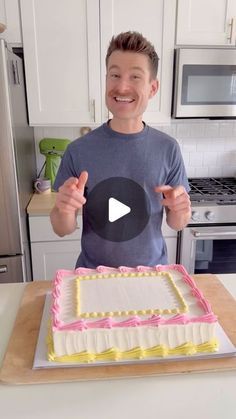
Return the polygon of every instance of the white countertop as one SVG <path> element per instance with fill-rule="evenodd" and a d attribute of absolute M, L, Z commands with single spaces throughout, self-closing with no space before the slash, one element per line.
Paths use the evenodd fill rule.
<path fill-rule="evenodd" d="M 167 419 L 236 419 L 236 371 L 227 371 L 229 372 L 189 374 L 97 381 L 70 383 L 31 385 L 11 386 L 0 383 L 0 417 L 12 419 L 55 419 L 127 419 L 150 419 L 154 418 Z M 24 289 L 25 284 L 1 284 L 0 289 L 0 366 L 4 355 Z M 236 298 L 236 274 L 218 275 L 229 292 Z"/>

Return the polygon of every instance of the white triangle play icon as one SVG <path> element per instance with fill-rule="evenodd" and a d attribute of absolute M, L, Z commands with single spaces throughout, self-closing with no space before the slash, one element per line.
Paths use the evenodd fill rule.
<path fill-rule="evenodd" d="M 131 212 L 131 208 L 114 198 L 109 198 L 108 215 L 109 221 L 112 222 L 116 221 L 117 220 L 122 217 Z"/>

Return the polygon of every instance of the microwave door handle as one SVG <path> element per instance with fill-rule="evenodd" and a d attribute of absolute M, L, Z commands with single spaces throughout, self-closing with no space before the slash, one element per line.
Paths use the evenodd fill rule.
<path fill-rule="evenodd" d="M 211 232 L 207 232 L 203 233 L 197 230 L 193 230 L 192 233 L 194 237 L 199 238 L 215 238 L 224 236 L 225 237 L 229 237 L 234 236 L 236 239 L 236 231 L 231 231 Z"/>

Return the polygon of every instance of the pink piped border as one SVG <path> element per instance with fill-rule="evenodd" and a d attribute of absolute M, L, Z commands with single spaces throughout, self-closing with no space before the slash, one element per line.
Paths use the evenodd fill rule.
<path fill-rule="evenodd" d="M 58 270 L 54 282 L 52 294 L 53 301 L 51 309 L 53 321 L 52 322 L 53 331 L 61 331 L 65 330 L 76 331 L 81 331 L 86 329 L 99 328 L 133 327 L 138 326 L 154 326 L 176 324 L 180 325 L 199 322 L 208 323 L 213 323 L 217 321 L 217 317 L 213 313 L 210 305 L 196 285 L 193 279 L 189 275 L 182 265 L 173 264 L 169 265 L 157 265 L 153 267 L 139 266 L 133 268 L 121 266 L 118 269 L 104 266 L 98 266 L 96 270 L 87 268 L 78 268 L 74 270 Z M 77 321 L 69 324 L 65 324 L 59 319 L 60 303 L 59 305 L 60 291 L 60 285 L 64 278 L 73 275 L 87 275 L 97 273 L 109 273 L 144 272 L 156 270 L 158 272 L 164 272 L 170 270 L 169 269 L 178 271 L 183 275 L 183 279 L 191 288 L 192 295 L 196 297 L 200 306 L 205 310 L 205 314 L 201 316 L 190 317 L 185 314 L 178 314 L 166 319 L 160 315 L 153 315 L 149 318 L 143 320 L 137 315 L 131 317 L 123 321 L 115 321 L 110 317 L 108 317 L 93 321 L 88 321 L 85 319 L 80 319 Z"/>

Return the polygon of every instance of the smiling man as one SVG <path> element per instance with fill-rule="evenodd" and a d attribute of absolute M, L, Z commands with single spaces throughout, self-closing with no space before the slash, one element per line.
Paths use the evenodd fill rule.
<path fill-rule="evenodd" d="M 72 233 L 75 229 L 78 210 L 83 207 L 83 217 L 82 250 L 75 267 L 81 266 L 94 268 L 100 265 L 104 265 L 117 267 L 121 265 L 131 266 L 164 264 L 168 262 L 165 242 L 162 235 L 161 228 L 164 206 L 167 214 L 167 222 L 172 229 L 180 230 L 188 223 L 191 211 L 188 193 L 189 187 L 178 143 L 171 137 L 145 124 L 142 117 L 149 101 L 158 91 L 157 71 L 158 67 L 158 57 L 153 46 L 138 32 L 126 32 L 112 38 L 106 55 L 106 105 L 114 117 L 100 127 L 71 143 L 63 157 L 54 186 L 58 191 L 55 205 L 51 213 L 51 221 L 55 232 L 61 236 Z M 125 185 L 132 181 L 144 190 L 144 199 L 134 213 L 138 224 L 142 222 L 143 207 L 148 208 L 148 222 L 144 222 L 145 227 L 129 240 L 125 240 L 127 230 L 132 223 L 132 211 L 129 219 L 127 214 L 124 218 L 124 223 L 120 220 L 116 221 L 118 230 L 124 230 L 124 234 L 118 236 L 123 238 L 119 241 L 113 234 L 113 227 L 108 220 L 98 220 L 97 232 L 93 227 L 97 214 L 107 215 L 100 210 L 108 196 L 115 198 L 121 196 L 129 202 L 132 190 L 125 197 Z M 105 226 L 109 229 L 108 239 L 99 233 Z M 98 194 L 96 205 L 91 202 L 94 191 Z M 98 185 L 109 185 L 109 191 L 103 191 Z M 128 183 L 119 183 L 119 179 L 125 179 Z"/>
<path fill-rule="evenodd" d="M 133 133 L 142 131 L 143 127 L 142 117 L 148 103 L 149 99 L 153 97 L 156 93 L 158 88 L 158 83 L 157 79 L 153 77 L 148 60 L 148 56 L 140 53 L 118 50 L 112 52 L 110 47 L 107 57 L 106 95 L 106 102 L 108 109 L 113 113 L 113 118 L 110 122 L 110 127 L 116 131 L 124 133 Z"/>

